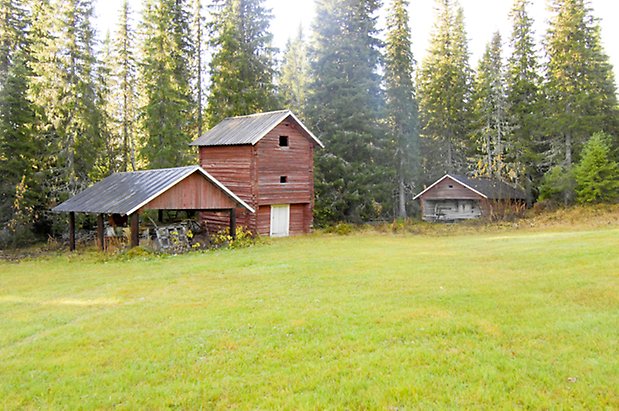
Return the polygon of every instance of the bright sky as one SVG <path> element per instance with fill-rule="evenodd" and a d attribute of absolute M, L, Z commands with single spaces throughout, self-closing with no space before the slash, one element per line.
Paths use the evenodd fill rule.
<path fill-rule="evenodd" d="M 506 43 L 511 33 L 511 25 L 507 16 L 514 0 L 459 0 L 465 14 L 465 24 L 469 39 L 470 51 L 472 55 L 471 66 L 476 69 L 477 62 L 494 32 L 499 30 Z M 265 5 L 273 10 L 273 17 L 271 29 L 274 36 L 274 46 L 283 49 L 288 38 L 296 35 L 299 25 L 303 25 L 305 33 L 309 35 L 315 12 L 314 0 L 266 0 Z M 594 16 L 600 18 L 604 49 L 609 56 L 614 67 L 616 81 L 619 82 L 619 0 L 589 0 Z M 429 43 L 430 34 L 433 27 L 435 8 L 435 0 L 410 0 L 411 27 L 413 32 L 413 50 L 416 60 L 421 63 Z M 122 0 L 96 0 L 97 27 L 101 38 L 108 30 L 114 33 L 118 19 L 118 13 Z M 534 0 L 529 13 L 535 21 L 535 31 L 540 41 L 546 30 L 547 22 L 550 15 L 547 10 L 548 0 Z M 133 10 L 139 10 L 144 0 L 129 0 Z M 391 0 L 383 0 L 388 5 Z M 134 21 L 139 17 L 134 13 Z M 205 5 L 208 0 L 202 0 Z"/>

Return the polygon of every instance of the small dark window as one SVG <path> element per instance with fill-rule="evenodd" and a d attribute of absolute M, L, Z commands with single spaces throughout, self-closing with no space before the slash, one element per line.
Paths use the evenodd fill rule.
<path fill-rule="evenodd" d="M 283 183 L 287 183 L 287 176 L 280 176 L 280 183 L 285 184 Z"/>
<path fill-rule="evenodd" d="M 288 147 L 289 145 L 289 140 L 288 136 L 279 136 L 279 146 L 282 147 Z"/>
<path fill-rule="evenodd" d="M 447 187 L 452 188 L 453 188 L 453 185 L 450 185 Z"/>

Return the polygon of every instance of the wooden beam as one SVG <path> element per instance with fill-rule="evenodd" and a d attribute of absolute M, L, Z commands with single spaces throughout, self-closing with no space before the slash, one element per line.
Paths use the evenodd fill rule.
<path fill-rule="evenodd" d="M 69 243 L 70 251 L 72 252 L 76 250 L 76 242 L 75 221 L 75 213 L 70 211 L 69 216 Z"/>
<path fill-rule="evenodd" d="M 130 242 L 130 246 L 131 248 L 135 247 L 139 245 L 139 212 L 134 212 L 130 217 L 131 237 Z"/>
<path fill-rule="evenodd" d="M 97 237 L 98 245 L 100 250 L 103 251 L 105 250 L 104 226 L 104 214 L 99 214 L 97 217 Z"/>
<path fill-rule="evenodd" d="M 230 230 L 230 235 L 235 241 L 236 237 L 236 210 L 237 209 L 234 208 L 230 209 L 230 227 L 229 232 Z"/>

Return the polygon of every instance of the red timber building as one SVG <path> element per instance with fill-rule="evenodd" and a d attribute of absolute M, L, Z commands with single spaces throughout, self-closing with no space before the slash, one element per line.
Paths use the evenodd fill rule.
<path fill-rule="evenodd" d="M 260 235 L 283 236 L 306 233 L 311 230 L 313 218 L 314 186 L 313 155 L 316 147 L 324 147 L 318 138 L 311 133 L 291 111 L 284 110 L 244 116 L 227 118 L 190 144 L 199 147 L 200 165 L 208 172 L 254 209 L 254 214 L 245 209 L 237 209 L 237 223 Z M 229 214 L 204 213 L 207 225 L 213 228 L 229 226 Z"/>

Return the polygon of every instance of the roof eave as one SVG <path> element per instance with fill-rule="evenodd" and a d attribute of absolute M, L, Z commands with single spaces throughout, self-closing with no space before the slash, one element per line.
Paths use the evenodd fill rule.
<path fill-rule="evenodd" d="M 477 190 L 473 188 L 449 174 L 446 174 L 438 180 L 413 198 L 414 201 L 431 189 L 442 181 L 447 178 L 449 178 L 455 181 L 463 186 L 468 189 L 483 197 L 484 199 L 488 199 L 488 197 L 484 194 Z"/>

